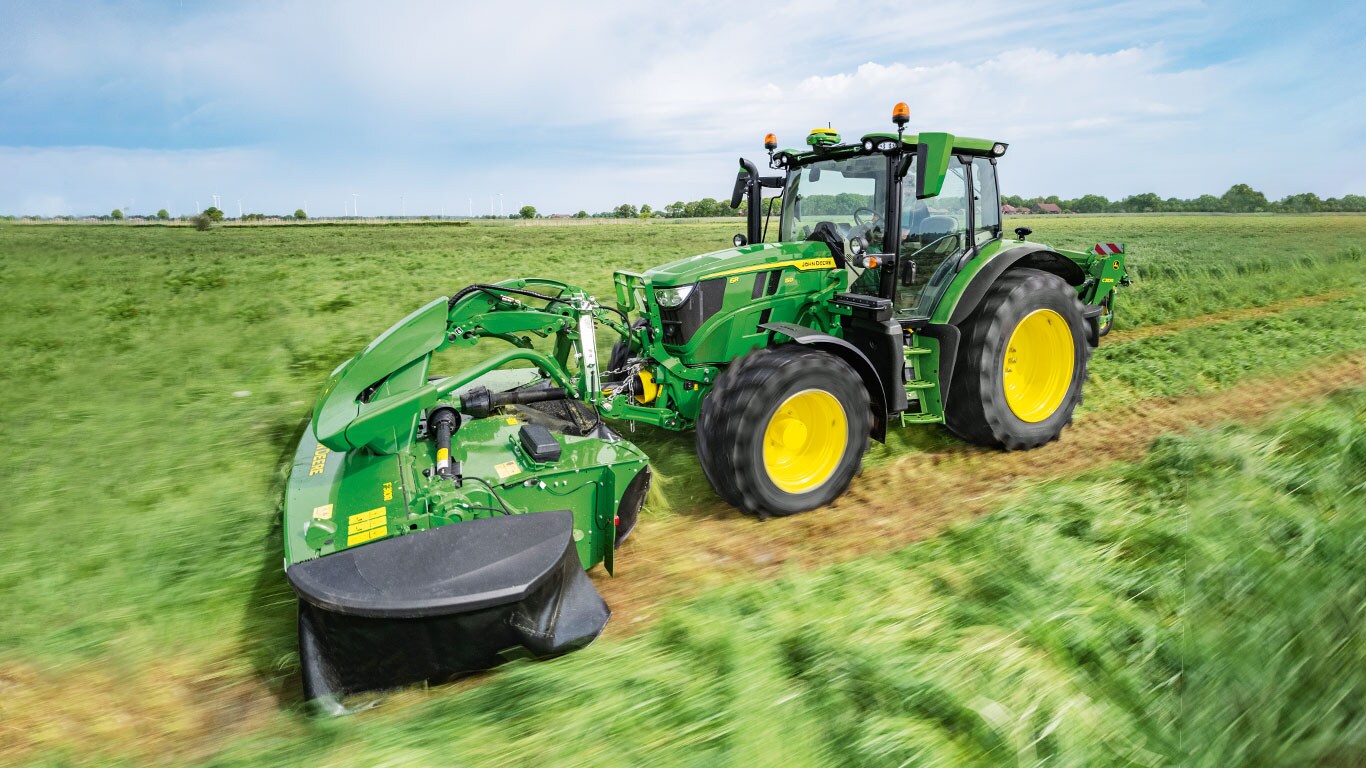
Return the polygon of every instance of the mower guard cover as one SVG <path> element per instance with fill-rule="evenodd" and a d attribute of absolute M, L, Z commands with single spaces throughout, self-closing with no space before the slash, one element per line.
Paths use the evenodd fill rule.
<path fill-rule="evenodd" d="M 572 512 L 564 510 L 474 520 L 386 540 L 293 565 L 285 573 L 299 596 L 300 661 L 306 698 L 330 703 L 356 693 L 389 689 L 423 681 L 438 682 L 493 667 L 516 658 L 548 659 L 588 645 L 601 632 L 611 613 L 586 574 L 574 547 Z"/>

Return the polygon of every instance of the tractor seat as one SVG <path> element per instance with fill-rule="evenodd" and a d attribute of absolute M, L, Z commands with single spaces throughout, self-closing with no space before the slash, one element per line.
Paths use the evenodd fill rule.
<path fill-rule="evenodd" d="M 809 242 L 819 242 L 824 243 L 829 247 L 837 268 L 842 269 L 846 267 L 846 263 L 844 247 L 844 237 L 833 223 L 828 221 L 820 221 L 805 240 Z"/>
<path fill-rule="evenodd" d="M 931 215 L 920 221 L 915 231 L 921 241 L 930 240 L 954 232 L 959 228 L 955 218 L 947 215 Z"/>

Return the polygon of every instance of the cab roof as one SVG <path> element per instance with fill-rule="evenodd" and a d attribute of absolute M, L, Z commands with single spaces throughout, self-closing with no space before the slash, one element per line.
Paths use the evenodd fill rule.
<path fill-rule="evenodd" d="M 784 157 L 788 165 L 798 165 L 815 160 L 833 157 L 840 157 L 875 151 L 879 151 L 878 146 L 884 142 L 897 140 L 897 134 L 892 132 L 876 132 L 863 135 L 857 143 L 846 143 L 811 147 L 800 149 L 784 149 L 774 152 L 775 157 Z M 957 154 L 998 157 L 1003 155 L 1008 144 L 988 139 L 949 136 L 953 152 Z M 903 134 L 901 140 L 903 145 L 913 147 L 920 144 L 920 134 Z M 829 129 L 816 129 L 823 132 Z"/>

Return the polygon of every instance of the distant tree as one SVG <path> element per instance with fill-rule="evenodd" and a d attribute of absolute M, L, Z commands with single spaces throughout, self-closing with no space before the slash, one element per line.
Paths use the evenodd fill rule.
<path fill-rule="evenodd" d="M 209 215 L 202 213 L 189 218 L 196 230 L 203 231 L 207 231 L 212 228 L 213 220 Z"/>
<path fill-rule="evenodd" d="M 1132 195 L 1124 199 L 1121 204 L 1123 210 L 1127 212 L 1137 213 L 1146 212 L 1154 212 L 1162 210 L 1162 200 L 1154 193 L 1149 192 L 1136 195 Z"/>
<path fill-rule="evenodd" d="M 1103 213 L 1109 208 L 1110 204 L 1109 200 L 1103 196 L 1094 194 L 1087 194 L 1076 200 L 1070 201 L 1066 207 L 1078 213 Z"/>
<path fill-rule="evenodd" d="M 121 220 L 124 218 L 124 214 L 122 210 L 116 208 L 111 211 L 110 218 L 117 220 Z"/>
<path fill-rule="evenodd" d="M 588 217 L 589 215 L 585 210 L 581 210 L 575 213 L 573 217 L 579 219 L 583 219 Z"/>
<path fill-rule="evenodd" d="M 652 207 L 648 204 L 642 204 L 639 210 L 639 214 L 641 218 L 650 218 L 653 212 Z"/>
<path fill-rule="evenodd" d="M 537 215 L 537 211 L 535 207 L 530 205 L 523 205 L 519 211 L 519 216 L 524 219 L 534 219 Z"/>
<path fill-rule="evenodd" d="M 1235 213 L 1243 213 L 1260 211 L 1268 209 L 1268 202 L 1264 194 L 1251 188 L 1248 184 L 1235 184 L 1221 198 L 1226 210 Z"/>
<path fill-rule="evenodd" d="M 1366 212 L 1366 196 L 1352 194 L 1348 194 L 1343 196 L 1340 202 L 1340 210 L 1351 212 Z"/>
<path fill-rule="evenodd" d="M 1202 212 L 1216 212 L 1224 210 L 1224 205 L 1221 199 L 1210 194 L 1205 194 L 1192 201 L 1192 205 L 1191 210 Z"/>
<path fill-rule="evenodd" d="M 1320 211 L 1322 207 L 1322 200 L 1314 193 L 1303 193 L 1288 196 L 1280 201 L 1278 206 L 1281 210 L 1292 213 L 1311 213 Z"/>
<path fill-rule="evenodd" d="M 667 216 L 671 217 L 683 217 L 685 205 L 682 201 L 676 201 L 665 206 L 664 210 Z"/>
<path fill-rule="evenodd" d="M 208 219 L 214 222 L 222 222 L 224 215 L 222 211 L 214 206 L 211 206 L 203 210 L 202 215 L 208 217 Z"/>
<path fill-rule="evenodd" d="M 307 220 L 308 217 L 306 212 L 302 209 L 295 209 L 297 210 L 292 214 L 295 219 L 300 221 Z"/>
<path fill-rule="evenodd" d="M 169 220 L 170 216 L 168 211 L 164 207 L 156 212 L 156 218 L 159 220 Z"/>
<path fill-rule="evenodd" d="M 624 203 L 613 209 L 613 214 L 618 218 L 636 218 L 638 215 L 638 211 L 634 205 L 628 203 Z"/>

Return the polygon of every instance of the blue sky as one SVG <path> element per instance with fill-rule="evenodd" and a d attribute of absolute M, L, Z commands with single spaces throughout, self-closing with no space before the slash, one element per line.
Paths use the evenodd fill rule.
<path fill-rule="evenodd" d="M 485 212 L 500 192 L 507 212 L 526 202 L 546 213 L 604 210 L 624 201 L 654 204 L 728 194 L 738 156 L 762 157 L 761 136 L 774 130 L 784 146 L 800 145 L 808 129 L 828 122 L 850 135 L 884 128 L 896 101 L 910 103 L 913 128 L 995 138 L 1012 144 L 1001 170 L 1005 193 L 1194 196 L 1245 181 L 1275 197 L 1307 190 L 1327 197 L 1366 191 L 1366 89 L 1360 86 L 1366 18 L 1361 2 L 1277 3 L 1171 0 L 1132 2 L 829 2 L 781 3 L 372 3 L 10 2 L 0 32 L 0 214 L 103 214 L 115 207 L 186 214 L 219 195 L 226 211 L 287 212 L 306 204 L 312 215 L 338 215 L 357 198 L 362 215 Z"/>

